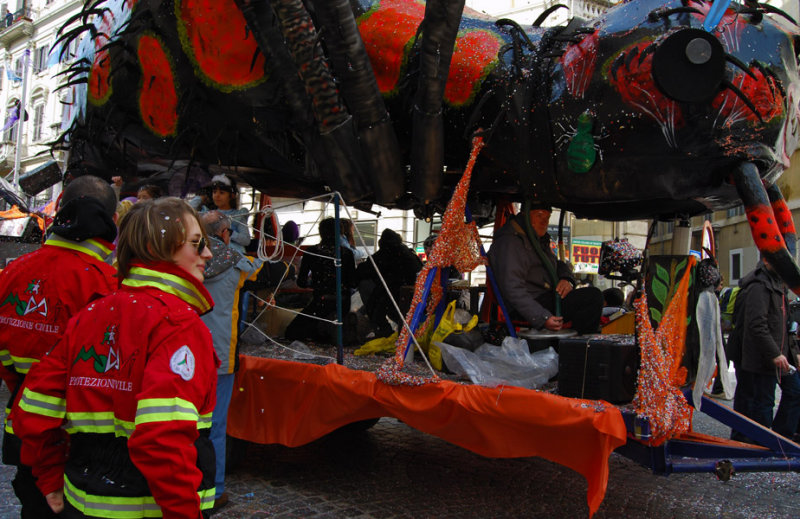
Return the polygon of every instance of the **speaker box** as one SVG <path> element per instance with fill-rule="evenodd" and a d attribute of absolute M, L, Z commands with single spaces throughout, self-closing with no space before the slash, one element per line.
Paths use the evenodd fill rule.
<path fill-rule="evenodd" d="M 19 177 L 19 185 L 28 196 L 33 196 L 62 180 L 62 173 L 56 161 L 51 161 Z"/>
<path fill-rule="evenodd" d="M 640 359 L 639 350 L 633 335 L 607 335 L 593 334 L 561 339 L 559 345 L 558 393 L 563 396 L 590 399 L 600 399 L 616 404 L 628 403 L 632 400 L 635 392 Z"/>

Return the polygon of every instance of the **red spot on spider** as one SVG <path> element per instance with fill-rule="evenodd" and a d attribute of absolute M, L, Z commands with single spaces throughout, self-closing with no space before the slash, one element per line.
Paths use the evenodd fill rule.
<path fill-rule="evenodd" d="M 95 54 L 88 81 L 88 90 L 89 100 L 96 105 L 101 105 L 107 101 L 111 93 L 111 88 L 109 80 L 110 68 L 110 62 L 107 50 L 103 50 Z"/>
<path fill-rule="evenodd" d="M 406 53 L 424 16 L 425 5 L 416 1 L 400 0 L 383 0 L 378 4 L 380 8 L 368 12 L 358 19 L 360 33 L 372 66 L 380 92 L 384 94 L 393 93 L 397 87 L 399 79 L 406 64 Z"/>
<path fill-rule="evenodd" d="M 457 38 L 456 45 L 450 67 L 444 95 L 445 100 L 452 105 L 459 106 L 466 104 L 477 94 L 482 81 L 489 73 L 497 62 L 497 56 L 502 42 L 499 35 L 485 30 L 473 30 L 465 33 Z"/>
<path fill-rule="evenodd" d="M 138 56 L 142 72 L 142 83 L 139 98 L 139 107 L 143 123 L 152 131 L 159 136 L 164 137 L 174 134 L 177 126 L 177 96 L 174 76 L 169 58 L 158 39 L 150 35 L 144 35 L 139 39 Z"/>
<path fill-rule="evenodd" d="M 750 71 L 756 77 L 753 78 L 743 72 L 738 72 L 732 81 L 755 106 L 764 121 L 768 122 L 774 118 L 783 114 L 784 99 L 773 76 L 765 76 L 759 68 L 751 67 Z M 744 119 L 751 122 L 758 122 L 758 117 L 751 109 L 746 106 L 740 98 L 729 89 L 724 89 L 714 99 L 711 106 L 720 111 L 721 115 L 725 117 L 725 124 L 729 126 L 734 123 Z"/>
<path fill-rule="evenodd" d="M 179 10 L 178 28 L 182 46 L 200 74 L 215 86 L 224 90 L 232 90 L 251 86 L 265 77 L 265 57 L 259 50 L 253 34 L 249 29 L 242 13 L 233 0 L 181 0 Z"/>
<path fill-rule="evenodd" d="M 110 34 L 114 18 L 110 11 L 105 11 L 102 19 L 98 25 L 98 33 L 94 40 L 94 45 L 95 53 L 88 80 L 88 93 L 89 101 L 96 105 L 103 105 L 109 98 L 112 91 L 110 81 L 110 61 L 108 51 L 104 48 L 108 41 L 107 35 Z"/>
<path fill-rule="evenodd" d="M 647 48 L 653 43 L 649 41 L 642 41 L 622 50 L 614 61 L 608 75 L 611 84 L 615 87 L 626 104 L 651 118 L 664 127 L 674 129 L 684 126 L 683 113 L 680 106 L 674 101 L 665 96 L 655 84 L 652 72 L 652 66 L 654 53 L 646 53 L 643 59 L 641 57 Z"/>

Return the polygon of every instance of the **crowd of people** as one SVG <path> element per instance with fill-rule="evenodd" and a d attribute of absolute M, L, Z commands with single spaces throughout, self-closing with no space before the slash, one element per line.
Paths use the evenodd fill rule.
<path fill-rule="evenodd" d="M 371 260 L 355 245 L 352 222 L 343 219 L 338 241 L 333 217 L 319 223 L 320 244 L 303 247 L 300 262 L 266 262 L 245 254 L 252 243 L 245 209 L 238 208 L 238 187 L 232 178 L 218 174 L 204 192 L 189 201 L 164 196 L 158 185 L 142 185 L 135 198 L 120 197 L 120 184 L 89 176 L 77 177 L 65 187 L 57 214 L 43 247 L 10 263 L 0 274 L 0 373 L 10 390 L 2 449 L 4 463 L 18 467 L 13 484 L 24 518 L 73 517 L 197 517 L 205 515 L 227 503 L 224 476 L 227 413 L 232 394 L 246 290 L 286 282 L 310 291 L 310 300 L 284 331 L 286 339 L 336 343 L 337 300 L 344 311 L 345 342 L 362 339 L 347 336 L 352 296 L 359 294 L 372 337 L 387 337 L 400 326 L 411 302 L 408 291 L 424 264 L 395 231 L 384 229 Z M 791 439 L 800 421 L 800 352 L 788 326 L 786 288 L 766 261 L 741 281 L 728 331 L 727 353 L 736 366 L 735 410 Z M 626 310 L 624 295 L 617 287 L 603 292 L 591 286 L 578 286 L 569 264 L 555 258 L 547 231 L 551 208 L 535 203 L 528 212 L 515 215 L 496 233 L 488 257 L 513 320 L 522 320 L 531 328 L 552 332 L 570 328 L 580 333 L 597 333 L 604 318 Z M 715 303 L 721 280 L 712 261 L 699 266 L 699 284 L 707 292 L 702 304 Z M 295 252 L 301 251 L 298 226 L 290 221 L 282 229 L 283 241 Z M 776 385 L 783 391 L 777 414 L 773 413 Z M 461 274 L 451 267 L 445 277 L 458 278 Z M 735 432 L 735 440 L 753 441 Z M 728 367 L 723 353 L 719 369 Z M 340 271 L 332 260 L 338 255 Z"/>
<path fill-rule="evenodd" d="M 145 184 L 126 197 L 120 178 L 108 183 L 98 177 L 80 176 L 66 185 L 53 223 L 43 247 L 10 263 L 0 274 L 0 290 L 6 297 L 0 308 L 0 373 L 10 390 L 3 441 L 3 463 L 18 467 L 13 484 L 24 518 L 69 517 L 201 517 L 224 505 L 228 498 L 224 488 L 226 424 L 236 368 L 245 283 L 290 281 L 313 290 L 312 301 L 285 334 L 330 341 L 335 327 L 330 321 L 316 321 L 307 316 L 330 318 L 335 306 L 334 219 L 325 219 L 319 226 L 321 242 L 304 250 L 298 268 L 278 262 L 264 270 L 264 261 L 245 254 L 251 242 L 246 209 L 238 209 L 238 189 L 234 179 L 218 174 L 201 194 L 189 201 L 165 196 L 157 185 Z M 343 219 L 341 254 L 345 306 L 357 284 L 356 263 L 366 252 L 354 253 L 353 224 Z M 395 233 L 385 235 L 380 247 L 387 262 L 390 248 L 420 262 Z M 298 225 L 287 221 L 282 236 L 290 248 L 299 246 Z M 383 289 L 374 289 L 376 302 L 366 306 L 385 308 Z M 413 283 L 416 265 L 398 283 Z"/>

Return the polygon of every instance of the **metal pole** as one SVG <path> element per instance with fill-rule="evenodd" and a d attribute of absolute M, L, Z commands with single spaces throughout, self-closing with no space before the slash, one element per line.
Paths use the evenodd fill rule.
<path fill-rule="evenodd" d="M 28 72 L 30 52 L 30 48 L 26 48 L 23 55 L 22 62 L 22 91 L 20 101 L 20 107 L 19 118 L 17 122 L 17 129 L 15 154 L 13 176 L 13 182 L 15 187 L 19 187 L 19 175 L 21 159 L 21 152 L 23 137 L 24 122 L 26 110 L 28 78 Z"/>
<path fill-rule="evenodd" d="M 340 228 L 340 210 L 339 203 L 340 199 L 337 192 L 334 196 L 335 220 L 334 228 L 335 238 L 334 242 L 335 250 L 336 293 L 337 313 L 337 364 L 343 364 L 343 324 L 342 291 L 341 253 L 340 246 L 341 239 Z"/>

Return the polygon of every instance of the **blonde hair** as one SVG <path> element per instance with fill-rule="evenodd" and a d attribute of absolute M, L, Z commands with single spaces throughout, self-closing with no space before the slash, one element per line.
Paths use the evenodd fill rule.
<path fill-rule="evenodd" d="M 133 206 L 133 202 L 126 200 L 121 200 L 117 205 L 116 213 L 117 217 L 117 222 L 120 222 L 123 217 L 128 213 Z"/>
<path fill-rule="evenodd" d="M 184 219 L 188 217 L 196 219 L 204 238 L 208 239 L 196 211 L 184 201 L 178 198 L 168 197 L 136 203 L 119 223 L 119 237 L 116 251 L 118 263 L 118 271 L 120 279 L 126 278 L 130 270 L 132 261 L 137 260 L 147 263 L 162 261 L 173 262 L 173 253 L 187 241 Z"/>

